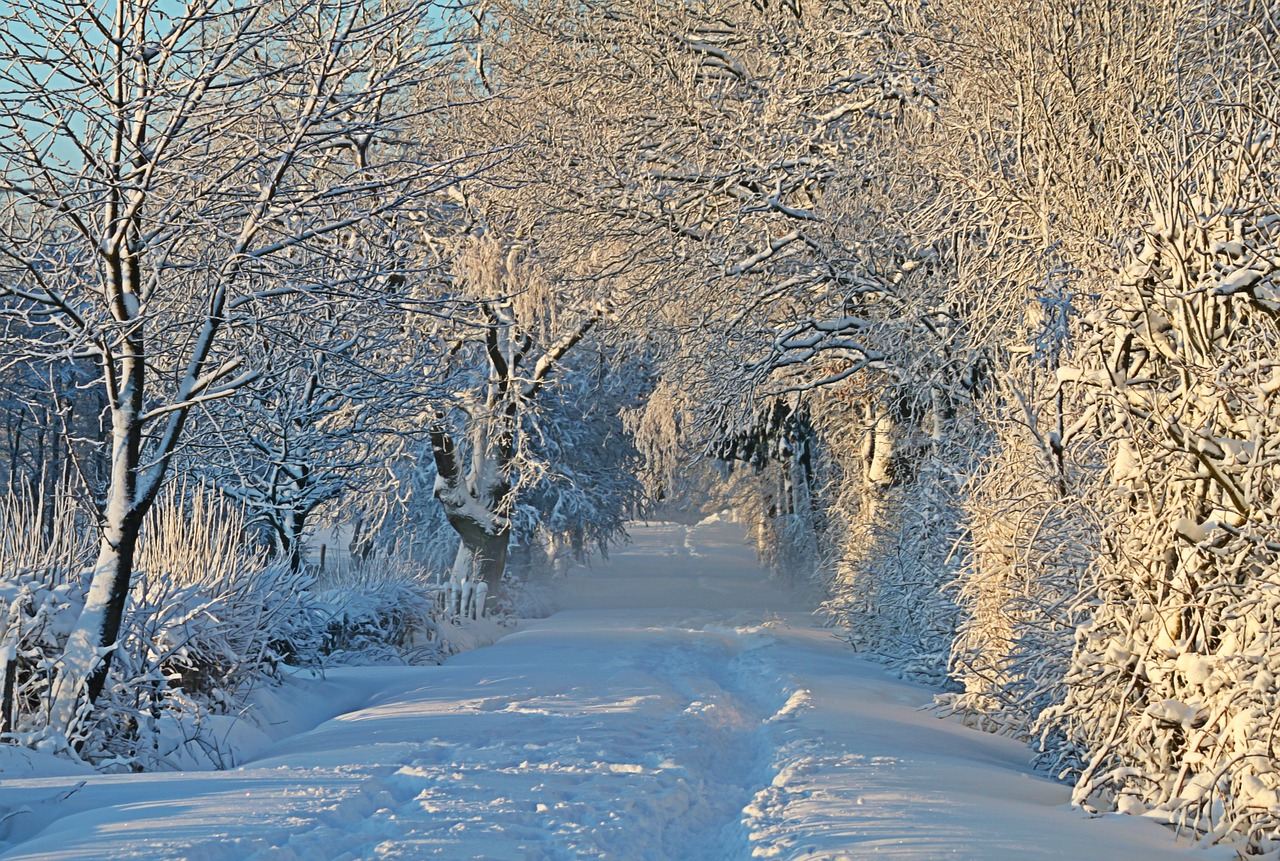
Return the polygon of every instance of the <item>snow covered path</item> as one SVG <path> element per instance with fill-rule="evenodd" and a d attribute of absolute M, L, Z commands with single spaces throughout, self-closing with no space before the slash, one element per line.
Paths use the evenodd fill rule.
<path fill-rule="evenodd" d="M 566 610 L 438 667 L 343 670 L 330 678 L 331 710 L 353 709 L 283 742 L 253 763 L 227 772 L 0 780 L 0 858 L 7 859 L 473 859 L 650 859 L 678 861 L 765 858 L 1157 859 L 1193 854 L 1152 822 L 1116 816 L 1090 820 L 1066 806 L 1068 790 L 1026 770 L 1028 750 L 1018 743 L 981 734 L 919 710 L 931 697 L 929 690 L 891 679 L 855 655 L 763 580 L 732 524 L 708 524 L 689 531 L 669 526 L 642 528 L 606 569 L 572 576 L 559 598 Z M 1231 858 L 1226 849 L 1193 853 L 1197 858 Z"/>

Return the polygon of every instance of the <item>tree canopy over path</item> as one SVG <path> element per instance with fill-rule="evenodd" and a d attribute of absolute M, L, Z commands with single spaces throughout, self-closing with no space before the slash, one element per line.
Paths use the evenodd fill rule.
<path fill-rule="evenodd" d="M 624 540 L 629 519 L 731 509 L 747 526 L 765 568 L 805 590 L 846 644 L 939 691 L 936 705 L 967 723 L 1029 743 L 1041 770 L 1069 782 L 1081 810 L 1144 815 L 1251 856 L 1280 855 L 1280 456 L 1280 0 L 1043 0 L 1018 6 L 991 0 L 601 0 L 11 0 L 0 8 L 0 558 L 0 753 L 39 751 L 109 772 L 154 771 L 222 757 L 222 729 L 269 683 L 302 669 L 392 658 L 422 665 L 454 654 L 461 627 L 525 614 L 538 583 Z M 589 649 L 648 680 L 611 720 L 703 732 L 714 720 L 768 722 L 801 687 L 761 689 L 713 667 L 791 652 L 792 633 L 716 615 L 636 616 Z M 542 701 L 492 716 L 462 684 L 466 662 L 524 656 L 509 644 L 449 665 L 468 725 L 544 713 Z M 636 754 L 657 794 L 734 777 L 709 761 L 676 772 Z M 752 801 L 727 790 L 689 822 L 733 821 Z M 796 678 L 836 662 L 855 684 L 859 666 L 826 642 Z M 715 578 L 679 587 L 666 603 L 690 608 L 715 592 Z M 654 585 L 678 575 L 694 557 L 644 569 Z M 690 668 L 687 680 L 645 662 L 659 652 Z M 559 636 L 550 621 L 508 642 Z M 582 817 L 622 812 L 574 799 Z M 658 708 L 687 696 L 679 723 Z M 737 753 L 768 750 L 749 732 Z M 327 555 L 320 536 L 351 536 Z M 465 679 L 493 691 L 499 675 Z"/>

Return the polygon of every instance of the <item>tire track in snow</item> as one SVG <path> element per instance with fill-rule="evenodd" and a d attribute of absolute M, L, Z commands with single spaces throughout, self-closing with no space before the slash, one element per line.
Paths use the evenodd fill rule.
<path fill-rule="evenodd" d="M 501 666 L 514 670 L 505 679 L 460 678 L 447 689 L 472 693 L 437 711 L 430 701 L 387 703 L 346 717 L 369 725 L 374 736 L 400 737 L 394 711 L 417 712 L 419 725 L 436 737 L 430 744 L 396 752 L 404 764 L 371 772 L 362 791 L 327 810 L 279 844 L 255 847 L 249 858 L 406 858 L 423 857 L 662 859 L 693 861 L 747 857 L 740 829 L 741 810 L 759 788 L 748 780 L 772 759 L 772 751 L 760 750 L 761 727 L 786 696 L 748 677 L 756 666 L 741 659 L 747 641 L 718 614 L 706 614 L 693 620 L 617 630 L 590 650 L 546 642 L 565 635 L 551 623 L 526 633 L 541 654 L 558 653 L 554 674 L 565 680 L 591 675 L 580 665 L 589 663 L 608 682 L 558 688 L 545 669 L 515 666 L 495 654 L 477 670 Z M 313 758 L 315 745 L 304 745 L 300 757 Z M 584 616 L 579 624 L 590 629 L 599 622 Z M 288 754 L 258 765 L 292 760 Z"/>
<path fill-rule="evenodd" d="M 679 739 L 667 745 L 666 755 L 682 769 L 697 792 L 699 803 L 684 814 L 680 827 L 658 857 L 691 861 L 746 858 L 740 832 L 742 809 L 756 793 L 755 779 L 773 760 L 772 750 L 761 750 L 761 728 L 786 695 L 744 677 L 755 668 L 743 661 L 744 651 L 753 648 L 725 619 L 704 617 L 666 628 L 663 636 L 673 644 L 651 669 L 689 703 L 664 721 L 657 735 Z"/>

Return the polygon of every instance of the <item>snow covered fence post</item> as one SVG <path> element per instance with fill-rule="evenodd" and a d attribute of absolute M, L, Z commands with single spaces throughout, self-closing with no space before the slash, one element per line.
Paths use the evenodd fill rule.
<path fill-rule="evenodd" d="M 253 326 L 261 305 L 280 295 L 308 295 L 316 302 L 341 302 L 356 297 L 392 265 L 347 241 L 359 232 L 373 232 L 451 180 L 449 171 L 423 161 L 401 133 L 407 116 L 422 110 L 403 97 L 439 65 L 442 48 L 424 35 L 432 0 L 288 0 L 246 5 L 223 0 L 116 0 L 82 7 L 17 0 L 0 13 L 0 313 L 34 333 L 21 346 L 32 361 L 94 360 L 110 415 L 108 478 L 91 492 L 97 503 L 99 547 L 84 608 L 68 640 L 52 690 L 45 746 L 64 750 L 76 745 L 88 709 L 103 687 L 121 626 L 140 530 L 199 406 L 235 394 L 260 373 L 226 335 Z"/>
<path fill-rule="evenodd" d="M 6 639 L 4 645 L 0 646 L 0 673 L 3 673 L 3 681 L 0 687 L 0 737 L 12 731 L 14 720 L 14 692 L 17 664 L 16 657 L 15 639 L 11 642 Z"/>

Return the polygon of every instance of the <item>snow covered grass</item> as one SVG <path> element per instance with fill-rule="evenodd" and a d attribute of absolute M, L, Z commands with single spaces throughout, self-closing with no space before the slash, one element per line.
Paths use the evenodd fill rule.
<path fill-rule="evenodd" d="M 271 739 L 264 731 L 266 691 L 298 671 L 345 663 L 436 661 L 468 645 L 492 641 L 499 633 L 467 631 L 439 625 L 435 591 L 409 569 L 389 563 L 359 566 L 316 591 L 312 573 L 273 562 L 244 543 L 244 518 L 237 507 L 175 486 L 152 511 L 136 561 L 137 570 L 121 636 L 105 689 L 79 739 L 79 755 L 102 771 L 226 768 Z M 92 529 L 64 494 L 46 505 L 29 495 L 0 499 L 0 567 L 9 575 L 0 587 L 4 613 L 0 620 L 0 688 L 4 692 L 4 740 L 32 748 L 42 739 L 50 681 L 83 598 L 82 573 L 92 554 Z M 4 747 L 1 767 L 25 770 L 36 755 Z"/>
<path fill-rule="evenodd" d="M 322 615 L 325 635 L 324 651 L 330 663 L 364 664 L 383 662 L 438 662 L 457 649 L 440 621 L 443 615 L 440 586 L 432 584 L 411 564 L 394 558 L 376 557 L 370 561 L 343 568 L 318 580 L 313 587 L 317 611 Z"/>
<path fill-rule="evenodd" d="M 5 576 L 0 583 L 0 685 L 4 701 L 0 711 L 0 733 L 10 742 L 35 743 L 43 726 L 43 706 L 47 698 L 55 659 L 83 602 L 83 587 L 79 578 L 92 550 L 87 531 L 65 493 L 47 501 L 31 493 L 11 493 L 0 500 L 0 571 Z"/>
<path fill-rule="evenodd" d="M 240 509 L 198 492 L 185 497 L 175 490 L 153 510 L 138 557 L 139 585 L 135 592 L 135 618 L 146 619 L 147 629 L 135 630 L 151 662 L 164 666 L 166 678 L 188 692 L 232 695 L 237 681 L 248 681 L 261 672 L 271 676 L 282 662 L 311 663 L 320 647 L 308 591 L 313 576 L 270 560 L 244 543 L 245 522 Z"/>

